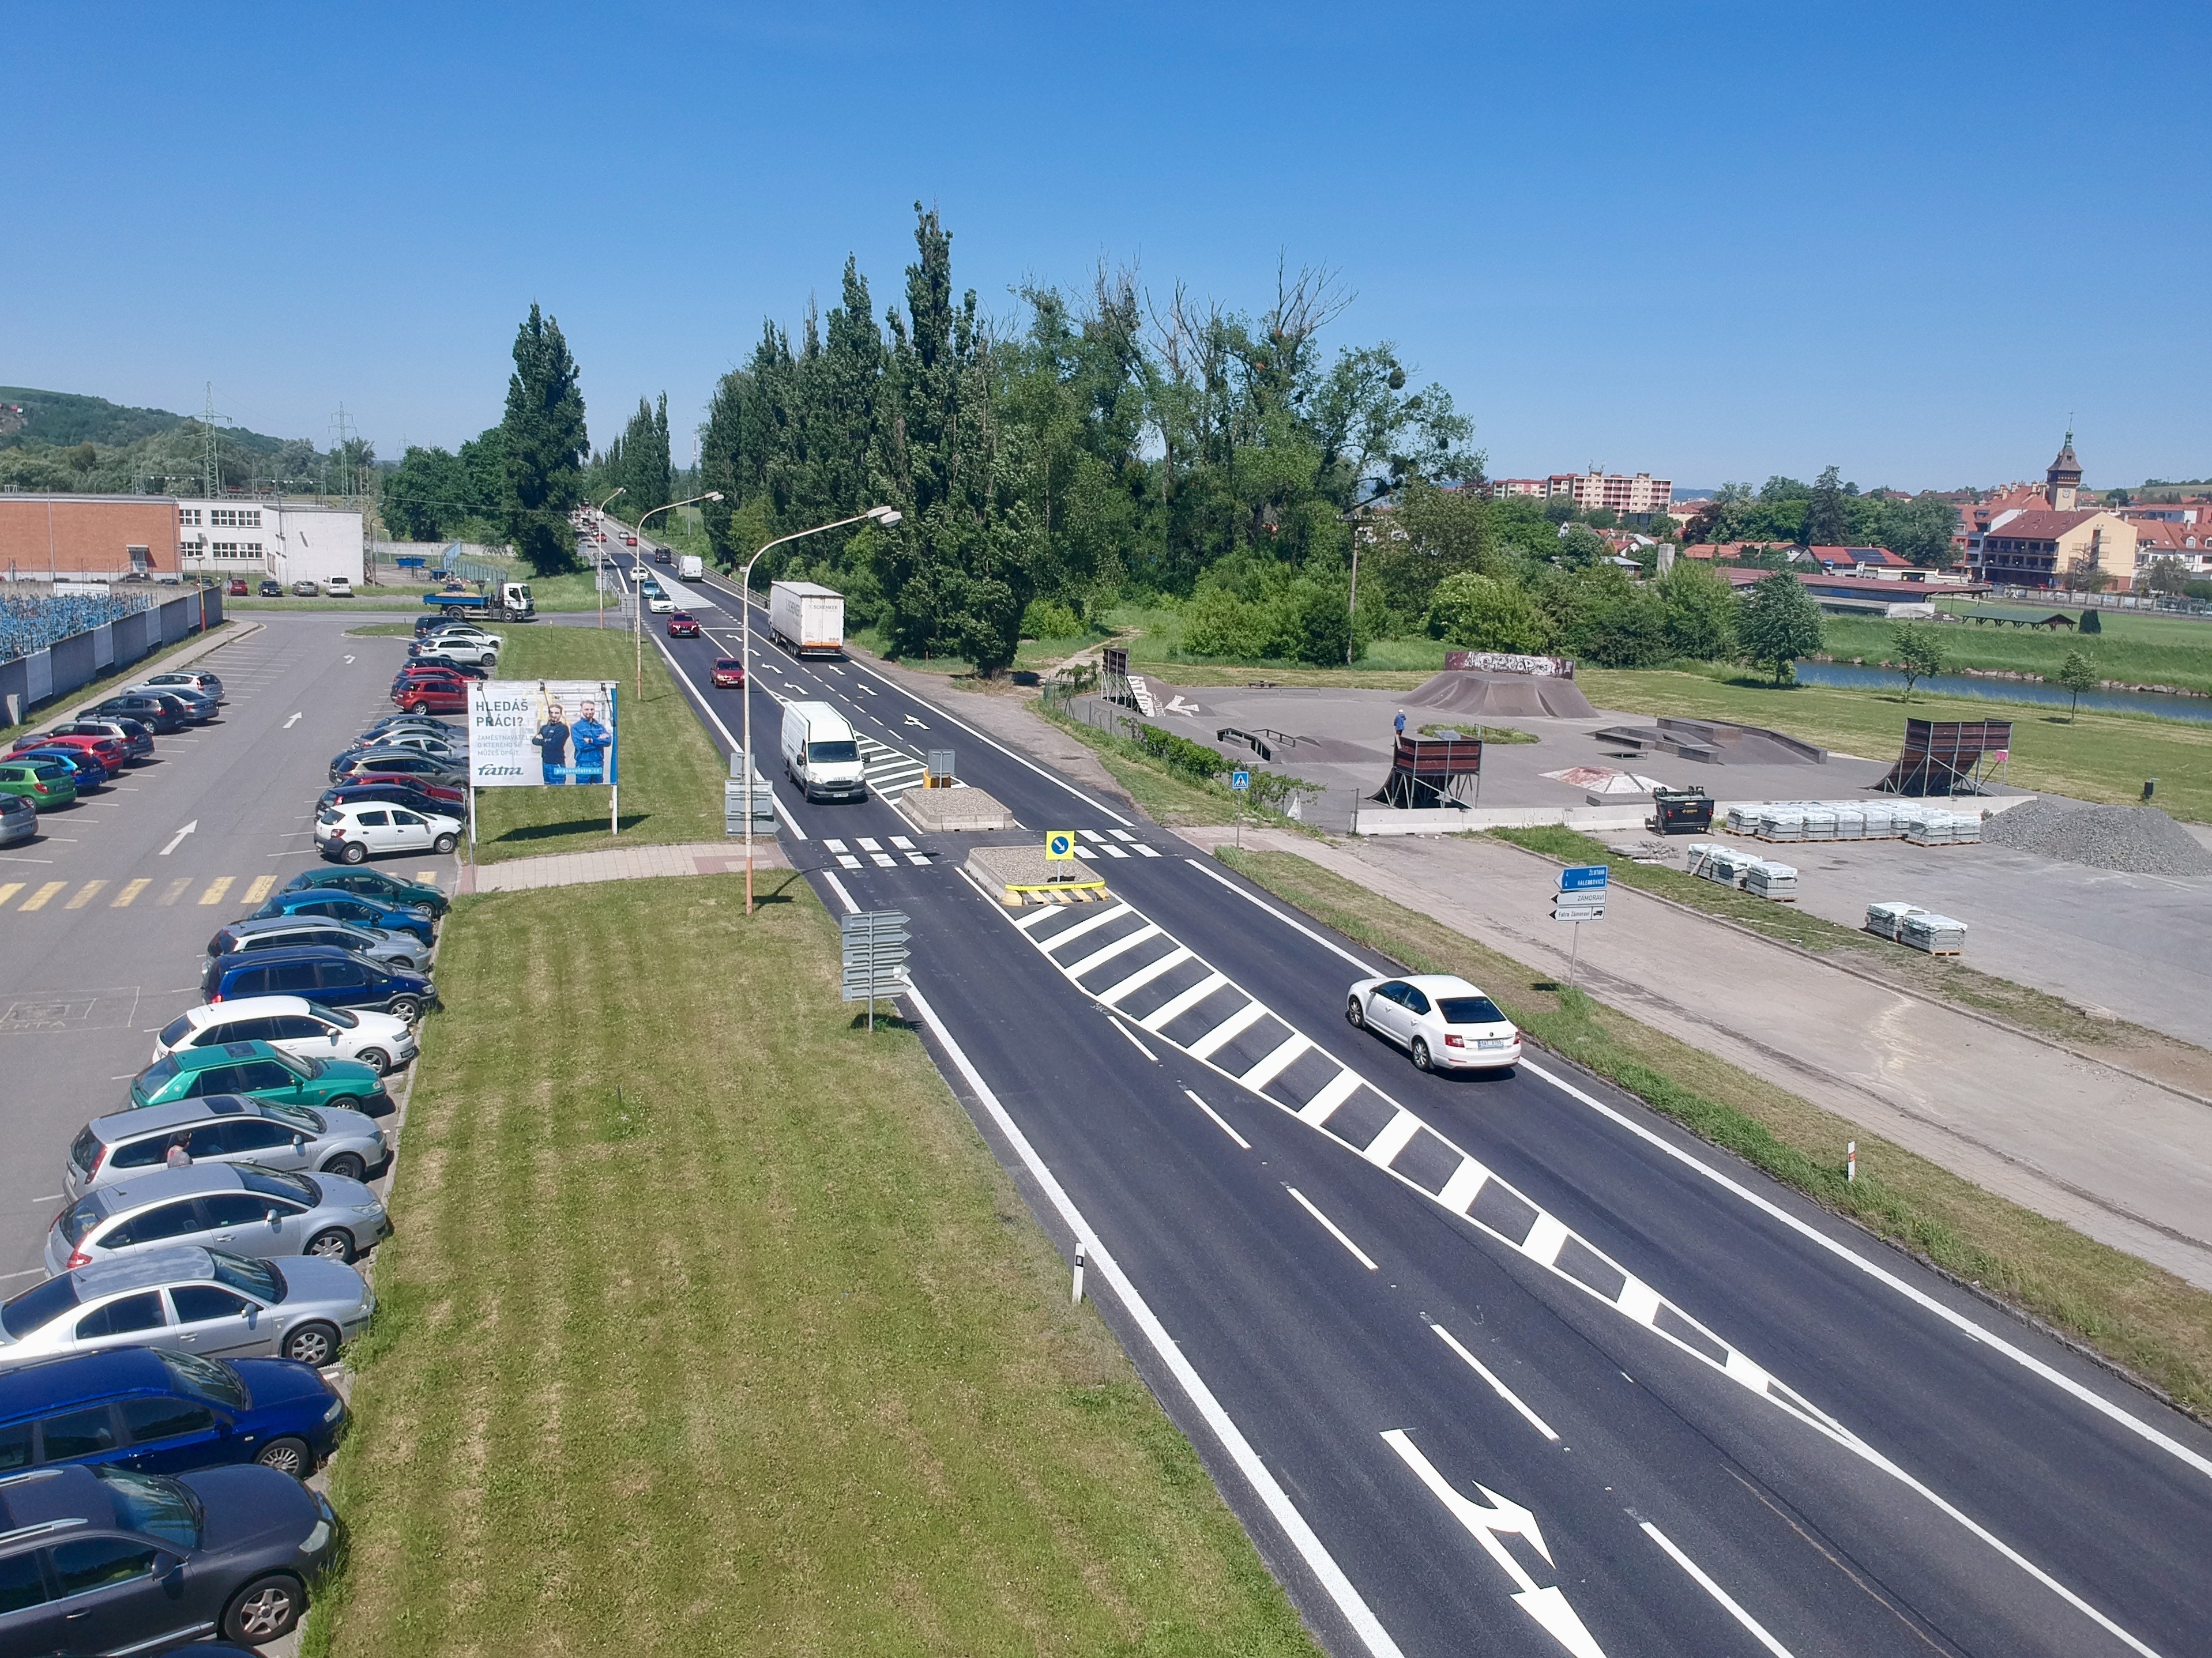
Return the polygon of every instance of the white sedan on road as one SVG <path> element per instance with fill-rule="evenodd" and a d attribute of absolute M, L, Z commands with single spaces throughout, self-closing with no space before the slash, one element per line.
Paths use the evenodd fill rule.
<path fill-rule="evenodd" d="M 1364 978 L 1350 987 L 1346 1017 L 1356 1028 L 1369 1029 L 1407 1049 L 1416 1066 L 1423 1070 L 1504 1069 L 1518 1064 L 1522 1045 L 1519 1030 L 1481 990 L 1454 975 L 1418 975 L 1400 978 Z"/>

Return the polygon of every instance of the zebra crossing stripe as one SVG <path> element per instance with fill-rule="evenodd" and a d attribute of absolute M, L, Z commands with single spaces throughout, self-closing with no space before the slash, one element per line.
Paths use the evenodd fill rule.
<path fill-rule="evenodd" d="M 65 909 L 75 910 L 85 908 L 108 884 L 103 878 L 87 881 L 64 904 Z"/>
<path fill-rule="evenodd" d="M 1114 839 L 1125 842 L 1134 843 L 1136 837 L 1127 830 L 1123 829 L 1115 829 L 1109 831 Z"/>
<path fill-rule="evenodd" d="M 1158 850 L 1148 845 L 1139 842 L 1133 845 L 1133 849 L 1138 856 L 1148 858 L 1158 858 L 1163 855 Z"/>
<path fill-rule="evenodd" d="M 1294 1033 L 1239 1077 L 1240 1083 L 1256 1092 L 1261 1090 L 1314 1045 L 1300 1033 Z"/>
<path fill-rule="evenodd" d="M 1204 1061 L 1255 1024 L 1269 1017 L 1268 1010 L 1255 999 L 1247 1002 L 1244 1006 L 1188 1045 L 1185 1050 L 1194 1057 Z"/>
<path fill-rule="evenodd" d="M 1143 926 L 1108 944 L 1077 962 L 1067 964 L 1063 969 L 1071 979 L 1078 979 L 1097 967 L 1102 965 L 1137 945 L 1160 935 L 1161 931 L 1157 925 L 1146 922 Z"/>
<path fill-rule="evenodd" d="M 150 878 L 137 878 L 127 882 L 118 892 L 110 903 L 110 908 L 125 908 L 131 906 L 137 898 L 150 884 Z M 0 890 L 0 902 L 4 902 L 7 894 Z"/>
<path fill-rule="evenodd" d="M 1109 842 L 1103 844 L 1103 849 L 1109 858 L 1126 859 L 1131 854 L 1119 845 Z"/>
<path fill-rule="evenodd" d="M 836 855 L 840 867 L 848 870 L 860 870 L 862 865 L 858 857 L 849 853 L 841 853 Z"/>
<path fill-rule="evenodd" d="M 1230 982 L 1224 975 L 1214 970 L 1138 1022 L 1140 1027 L 1149 1032 L 1157 1033 L 1165 1025 Z"/>
<path fill-rule="evenodd" d="M 1193 959 L 1193 952 L 1178 944 L 1167 954 L 1097 994 L 1097 999 L 1109 1007 L 1116 1006 L 1120 1001 L 1183 963 Z"/>
<path fill-rule="evenodd" d="M 1325 1124 L 1333 1113 L 1364 1085 L 1362 1079 L 1348 1068 L 1342 1071 L 1295 1113 L 1308 1126 L 1319 1127 Z"/>
<path fill-rule="evenodd" d="M 67 880 L 57 880 L 46 883 L 20 907 L 19 913 L 36 911 L 42 908 L 56 896 L 69 885 Z"/>
<path fill-rule="evenodd" d="M 1417 1116 L 1401 1108 L 1398 1113 L 1363 1151 L 1362 1155 L 1378 1166 L 1388 1169 L 1424 1126 Z"/>
<path fill-rule="evenodd" d="M 1048 954 L 1060 945 L 1112 923 L 1123 916 L 1134 913 L 1127 904 L 1118 903 L 1062 929 L 1043 942 L 1042 947 Z"/>
<path fill-rule="evenodd" d="M 1097 861 L 1097 854 L 1087 847 L 1079 843 L 1073 848 L 1078 858 L 1088 861 Z"/>

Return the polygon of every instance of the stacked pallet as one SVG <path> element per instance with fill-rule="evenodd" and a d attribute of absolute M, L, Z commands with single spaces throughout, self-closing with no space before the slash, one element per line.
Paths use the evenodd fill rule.
<path fill-rule="evenodd" d="M 1753 859 L 1745 872 L 1744 890 L 1750 894 L 1778 902 L 1795 902 L 1796 896 L 1798 871 L 1793 866 L 1771 860 Z"/>
<path fill-rule="evenodd" d="M 1902 917 L 1897 941 L 1934 955 L 1957 955 L 1962 952 L 1966 924 L 1932 912 L 1918 910 Z"/>
<path fill-rule="evenodd" d="M 1911 802 L 1891 803 L 1847 801 L 1781 802 L 1729 806 L 1725 821 L 1729 832 L 1777 843 L 1902 838 L 1918 845 L 1972 844 L 1980 841 L 1982 820 L 1978 812 L 1960 812 Z"/>
<path fill-rule="evenodd" d="M 1924 913 L 1920 907 L 1902 902 L 1893 901 L 1875 903 L 1869 906 L 1864 930 L 1893 942 L 1898 941 L 1903 920 L 1909 915 Z"/>

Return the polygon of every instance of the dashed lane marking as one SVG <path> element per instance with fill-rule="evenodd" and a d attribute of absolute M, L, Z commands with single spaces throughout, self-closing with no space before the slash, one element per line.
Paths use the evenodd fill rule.
<path fill-rule="evenodd" d="M 212 906 L 222 902 L 235 883 L 235 878 L 228 876 L 215 878 L 197 901 L 200 906 Z"/>
<path fill-rule="evenodd" d="M 19 908 L 19 913 L 35 911 L 42 908 L 70 884 L 65 879 L 46 882 Z"/>
<path fill-rule="evenodd" d="M 149 878 L 136 878 L 125 883 L 111 902 L 110 908 L 126 908 L 131 906 L 139 896 L 151 883 Z M 0 903 L 4 903 L 6 895 L 0 891 Z"/>

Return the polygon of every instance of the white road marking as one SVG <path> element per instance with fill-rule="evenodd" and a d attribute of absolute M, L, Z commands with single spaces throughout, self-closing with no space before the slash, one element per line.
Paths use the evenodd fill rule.
<path fill-rule="evenodd" d="M 1126 829 L 1117 829 L 1110 831 L 1114 838 L 1125 842 L 1133 842 L 1137 838 Z"/>
<path fill-rule="evenodd" d="M 904 723 L 908 726 L 927 729 L 924 721 L 909 714 L 904 716 Z"/>
<path fill-rule="evenodd" d="M 280 729 L 289 729 L 303 717 L 302 713 L 295 711 L 283 723 Z"/>
<path fill-rule="evenodd" d="M 1109 842 L 1103 845 L 1102 849 L 1109 858 L 1126 859 L 1130 855 L 1128 852 L 1119 845 Z"/>
<path fill-rule="evenodd" d="M 931 861 L 929 855 L 921 853 L 910 851 L 905 854 L 910 865 L 920 866 L 927 866 Z"/>
<path fill-rule="evenodd" d="M 1048 953 L 1061 945 L 1133 913 L 1127 905 L 1116 902 L 1110 907 L 1098 911 L 1056 933 L 1043 947 Z M 1036 913 L 1038 920 L 1048 918 L 1054 912 L 1042 911 Z"/>
<path fill-rule="evenodd" d="M 1382 1437 L 1517 1586 L 1513 1600 L 1575 1658 L 1605 1658 L 1602 1651 L 1558 1587 L 1540 1588 L 1505 1545 L 1504 1537 L 1519 1535 L 1549 1564 L 1557 1567 L 1533 1512 L 1478 1483 L 1476 1488 L 1488 1502 L 1486 1508 L 1462 1496 L 1441 1475 L 1401 1430 L 1385 1430 Z"/>
<path fill-rule="evenodd" d="M 197 830 L 198 825 L 196 818 L 179 829 L 156 855 L 164 856 L 170 855 L 186 836 Z"/>
<path fill-rule="evenodd" d="M 1116 1029 L 1151 1062 L 1158 1064 L 1158 1056 L 1118 1019 L 1109 1015 L 1109 1023 Z"/>
<path fill-rule="evenodd" d="M 835 853 L 843 853 L 848 850 L 843 840 L 825 838 L 822 843 L 824 849 Z"/>
<path fill-rule="evenodd" d="M 1369 1271 L 1379 1270 L 1376 1262 L 1316 1206 L 1294 1187 L 1286 1186 L 1283 1188 Z"/>
<path fill-rule="evenodd" d="M 1244 1086 L 1255 1091 L 1261 1090 L 1314 1045 L 1300 1033 L 1294 1032 L 1239 1077 L 1238 1081 Z"/>
<path fill-rule="evenodd" d="M 1251 1027 L 1270 1016 L 1264 1004 L 1251 999 L 1227 1018 L 1186 1046 L 1186 1051 L 1194 1058 L 1205 1060 Z"/>
<path fill-rule="evenodd" d="M 890 842 L 892 847 L 902 851 L 915 851 L 914 845 L 908 837 L 902 835 L 890 836 Z"/>
<path fill-rule="evenodd" d="M 1248 1151 L 1252 1149 L 1251 1145 L 1213 1108 L 1193 1090 L 1185 1089 L 1185 1095 L 1196 1105 L 1231 1139 L 1242 1149 Z"/>
<path fill-rule="evenodd" d="M 849 853 L 839 853 L 836 857 L 840 866 L 848 870 L 858 870 L 863 867 L 858 857 Z"/>
<path fill-rule="evenodd" d="M 1127 996 L 1184 962 L 1193 959 L 1192 952 L 1179 944 L 1175 950 L 1097 994 L 1097 999 L 1109 1007 L 1116 1005 Z"/>
<path fill-rule="evenodd" d="M 1793 1655 L 1650 1521 L 1643 1521 L 1640 1528 L 1673 1559 L 1775 1658 L 1793 1658 Z"/>
<path fill-rule="evenodd" d="M 1098 831 L 1086 829 L 1078 831 L 1081 838 L 1095 844 L 1101 843 L 1107 838 Z"/>
<path fill-rule="evenodd" d="M 1086 861 L 1097 861 L 1097 854 L 1087 847 L 1079 844 L 1073 848 L 1077 857 Z"/>
<path fill-rule="evenodd" d="M 1138 856 L 1146 858 L 1158 858 L 1163 855 L 1159 851 L 1149 845 L 1139 842 L 1135 844 L 1133 848 Z"/>
<path fill-rule="evenodd" d="M 1267 902 L 1249 892 L 1193 856 L 1183 860 L 1191 867 L 1204 875 L 1352 965 L 1364 977 L 1389 973 L 1389 969 L 1364 961 Z"/>
<path fill-rule="evenodd" d="M 856 914 L 859 910 L 858 905 L 833 872 L 823 871 L 824 879 L 842 903 L 848 914 Z"/>
<path fill-rule="evenodd" d="M 896 859 L 890 853 L 877 852 L 870 854 L 876 865 L 884 868 L 892 868 L 896 866 Z"/>
<path fill-rule="evenodd" d="M 343 661 L 346 664 L 351 664 L 356 660 L 356 657 L 350 654 L 343 655 Z"/>
<path fill-rule="evenodd" d="M 878 852 L 883 850 L 879 841 L 873 838 L 864 837 L 858 839 L 857 845 L 860 850 L 872 853 Z"/>
<path fill-rule="evenodd" d="M 1078 978 L 1151 938 L 1161 936 L 1160 930 L 1156 925 L 1148 922 L 1141 927 L 1104 945 L 1077 962 L 1068 963 L 1064 969 L 1069 978 Z"/>
<path fill-rule="evenodd" d="M 1346 1067 L 1295 1114 L 1310 1126 L 1319 1127 L 1324 1126 L 1333 1113 L 1364 1085 L 1364 1080 L 1356 1072 Z"/>
<path fill-rule="evenodd" d="M 1431 1327 L 1449 1348 L 1487 1382 L 1493 1390 L 1547 1440 L 1558 1442 L 1560 1436 L 1534 1411 L 1521 1400 L 1492 1372 L 1442 1325 L 1431 1321 Z"/>
<path fill-rule="evenodd" d="M 1140 1029 L 1156 1034 L 1164 1026 L 1230 982 L 1226 976 L 1216 971 L 1210 971 L 1205 977 L 1177 994 L 1160 1007 L 1137 1021 Z"/>

